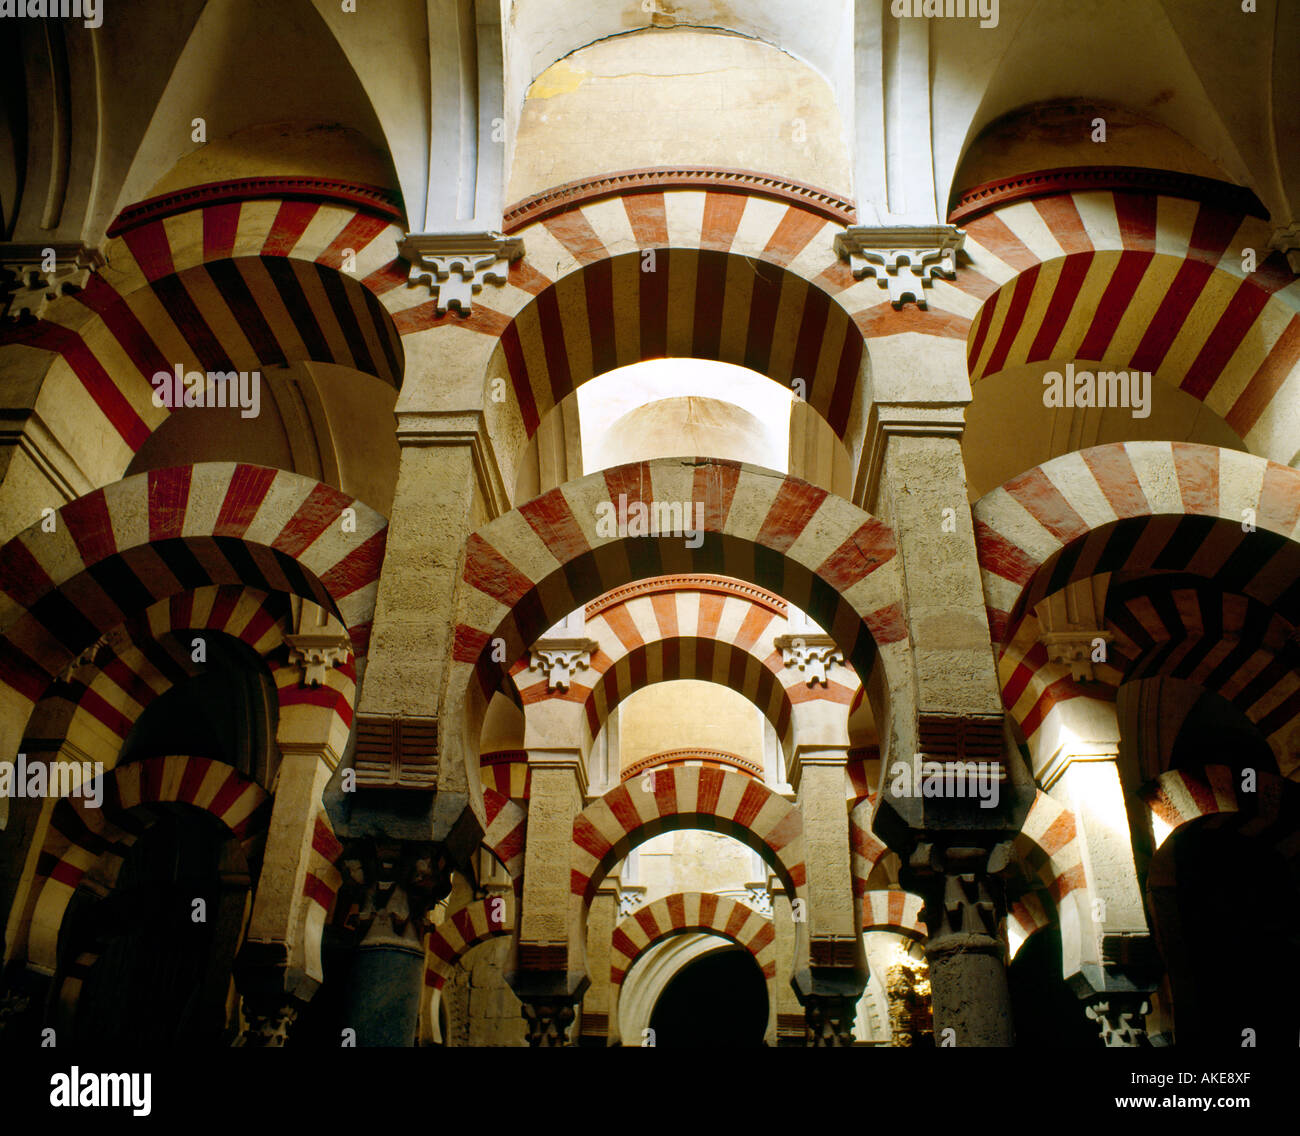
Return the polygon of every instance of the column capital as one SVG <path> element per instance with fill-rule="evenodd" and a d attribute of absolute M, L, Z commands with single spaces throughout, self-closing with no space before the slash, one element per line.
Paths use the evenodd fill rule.
<path fill-rule="evenodd" d="M 888 291 L 893 308 L 898 309 L 910 299 L 921 309 L 928 308 L 924 288 L 936 277 L 952 280 L 956 278 L 956 255 L 964 246 L 965 232 L 950 225 L 900 225 L 896 226 L 853 226 L 836 235 L 833 245 L 838 256 L 848 260 L 855 280 L 872 274 L 880 288 Z"/>
<path fill-rule="evenodd" d="M 30 323 L 42 319 L 49 304 L 64 296 L 74 294 L 84 288 L 91 274 L 106 263 L 99 251 L 80 242 L 54 242 L 43 244 L 0 242 L 0 325 Z"/>
<path fill-rule="evenodd" d="M 493 517 L 499 516 L 510 509 L 510 495 L 505 485 L 490 436 L 485 414 L 482 409 L 424 409 L 397 411 L 397 442 L 403 450 L 414 447 L 465 447 L 469 449 L 478 488 Z"/>
<path fill-rule="evenodd" d="M 804 998 L 805 1020 L 805 1046 L 810 1047 L 849 1047 L 853 1045 L 853 1028 L 855 1023 L 858 996 L 820 995 L 809 995 Z"/>
<path fill-rule="evenodd" d="M 502 285 L 506 284 L 509 263 L 524 257 L 523 239 L 494 232 L 475 233 L 409 233 L 399 242 L 398 253 L 411 264 L 408 286 L 427 285 L 436 300 L 437 313 L 441 315 L 454 307 L 464 317 L 472 311 L 472 297 L 488 283 Z"/>
<path fill-rule="evenodd" d="M 965 429 L 965 408 L 970 400 L 954 398 L 955 392 L 948 391 L 949 400 L 924 403 L 906 403 L 873 399 L 869 409 L 854 501 L 871 512 L 880 512 L 878 501 L 881 488 L 886 451 L 892 439 L 907 437 L 949 438 L 960 442 Z"/>

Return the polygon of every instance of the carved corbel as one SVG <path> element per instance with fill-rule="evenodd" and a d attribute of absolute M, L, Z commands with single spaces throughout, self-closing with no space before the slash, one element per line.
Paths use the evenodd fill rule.
<path fill-rule="evenodd" d="M 461 234 L 409 234 L 399 243 L 398 254 L 411 264 L 408 286 L 427 285 L 435 296 L 437 312 L 441 315 L 454 308 L 464 315 L 471 313 L 473 296 L 488 283 L 503 285 L 507 282 L 509 264 L 525 255 L 522 239 L 489 232 Z"/>
<path fill-rule="evenodd" d="M 897 310 L 910 298 L 922 309 L 927 309 L 924 287 L 936 277 L 951 280 L 955 279 L 957 253 L 964 247 L 965 232 L 952 226 L 851 227 L 836 235 L 833 245 L 838 256 L 848 260 L 855 280 L 873 275 L 879 287 L 888 290 L 891 302 Z"/>

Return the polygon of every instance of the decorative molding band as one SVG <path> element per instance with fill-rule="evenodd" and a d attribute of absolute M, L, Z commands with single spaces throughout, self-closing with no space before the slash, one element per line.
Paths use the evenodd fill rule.
<path fill-rule="evenodd" d="M 963 224 L 990 211 L 1031 199 L 1075 192 L 1105 190 L 1143 193 L 1194 200 L 1229 212 L 1269 219 L 1268 211 L 1252 190 L 1232 183 L 1180 172 L 1140 167 L 1099 166 L 1056 168 L 1022 174 L 974 186 L 958 195 L 947 218 L 952 225 Z"/>
<path fill-rule="evenodd" d="M 526 750 L 503 750 L 480 755 L 480 765 L 527 763 L 528 759 L 528 754 Z"/>
<path fill-rule="evenodd" d="M 260 177 L 206 183 L 147 199 L 125 208 L 109 226 L 106 235 L 111 238 L 155 221 L 209 205 L 251 200 L 277 199 L 314 201 L 346 205 L 404 226 L 404 211 L 400 197 L 393 191 L 383 187 L 332 179 L 305 177 Z"/>
<path fill-rule="evenodd" d="M 751 760 L 729 752 L 705 749 L 687 748 L 665 751 L 639 759 L 628 766 L 620 775 L 620 781 L 626 781 L 635 777 L 653 767 L 669 764 L 679 764 L 692 761 L 709 761 L 732 766 L 761 780 L 765 774 L 761 765 Z"/>
<path fill-rule="evenodd" d="M 609 591 L 585 606 L 585 619 L 590 620 L 604 610 L 625 603 L 634 598 L 672 591 L 698 591 L 737 596 L 766 609 L 784 619 L 788 617 L 788 606 L 785 601 L 760 587 L 724 577 L 705 575 L 678 574 L 666 576 L 660 576 L 634 582 Z"/>
<path fill-rule="evenodd" d="M 852 225 L 856 218 L 856 209 L 852 201 L 822 189 L 753 171 L 721 167 L 698 166 L 694 167 L 648 167 L 612 173 L 602 177 L 568 182 L 522 200 L 508 207 L 504 215 L 503 228 L 508 233 L 595 201 L 611 197 L 678 189 L 702 189 L 718 192 L 765 197 L 797 206 L 837 224 Z"/>

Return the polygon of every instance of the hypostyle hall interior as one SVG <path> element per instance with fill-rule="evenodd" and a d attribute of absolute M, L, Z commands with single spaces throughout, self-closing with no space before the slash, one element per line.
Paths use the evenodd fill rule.
<path fill-rule="evenodd" d="M 1296 1050 L 1300 986 L 1300 2 L 1291 0 L 120 0 L 0 3 L 0 1047 L 89 1044 L 183 1053 L 219 1047 L 1173 1047 Z"/>

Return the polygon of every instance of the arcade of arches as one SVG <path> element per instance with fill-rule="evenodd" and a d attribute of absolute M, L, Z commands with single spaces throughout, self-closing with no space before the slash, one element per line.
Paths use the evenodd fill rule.
<path fill-rule="evenodd" d="M 888 0 L 643 4 L 638 0 L 394 0 L 352 7 L 330 0 L 182 0 L 106 7 L 103 25 L 19 19 L 5 36 L 0 144 L 0 786 L 1 1044 L 27 1045 L 46 1028 L 74 1040 L 154 1045 L 699 1046 L 1294 1046 L 1300 1003 L 1300 130 L 1300 6 L 1261 0 L 1253 14 L 1209 0 L 1003 6 L 1000 21 L 894 16 Z M 1238 1000 L 1224 970 L 1245 949 L 1268 997 Z"/>

